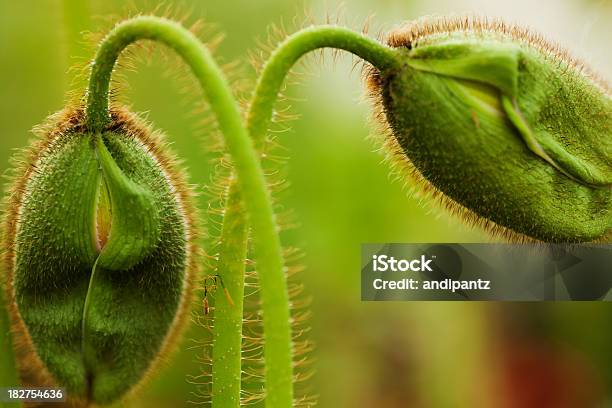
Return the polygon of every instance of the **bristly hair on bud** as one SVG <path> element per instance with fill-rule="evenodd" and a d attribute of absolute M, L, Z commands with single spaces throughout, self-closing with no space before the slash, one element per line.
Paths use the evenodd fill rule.
<path fill-rule="evenodd" d="M 66 109 L 52 116 L 35 131 L 39 138 L 18 157 L 11 187 L 5 199 L 2 269 L 7 278 L 7 296 L 17 359 L 23 386 L 55 386 L 64 388 L 72 406 L 106 405 L 134 391 L 157 366 L 176 343 L 189 314 L 193 283 L 198 268 L 197 217 L 191 190 L 179 165 L 164 143 L 163 138 L 135 115 L 122 108 L 111 109 L 111 122 L 99 134 L 87 131 L 83 108 Z"/>
<path fill-rule="evenodd" d="M 388 35 L 387 43 L 395 49 L 401 62 L 400 68 L 385 72 L 372 68 L 366 74 L 370 95 L 376 106 L 375 114 L 386 136 L 387 157 L 398 172 L 414 179 L 424 192 L 441 201 L 444 206 L 467 220 L 511 241 L 575 242 L 607 242 L 612 234 L 612 102 L 609 86 L 583 64 L 571 58 L 567 52 L 525 29 L 500 22 L 471 18 L 426 19 L 409 23 Z"/>

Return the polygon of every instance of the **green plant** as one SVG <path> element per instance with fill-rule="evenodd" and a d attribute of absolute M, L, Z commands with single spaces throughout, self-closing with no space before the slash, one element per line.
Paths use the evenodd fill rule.
<path fill-rule="evenodd" d="M 606 240 L 612 226 L 610 183 L 612 172 L 609 164 L 612 142 L 608 136 L 612 114 L 611 99 L 603 87 L 581 71 L 581 67 L 559 50 L 524 30 L 502 24 L 469 19 L 430 21 L 411 24 L 389 36 L 389 48 L 364 36 L 340 27 L 311 27 L 290 36 L 275 50 L 263 67 L 248 110 L 247 123 L 256 147 L 261 148 L 272 117 L 274 105 L 285 77 L 299 58 L 311 51 L 322 48 L 335 48 L 353 53 L 371 64 L 367 79 L 378 116 L 384 118 L 382 125 L 390 160 L 403 175 L 415 179 L 424 191 L 444 200 L 444 204 L 473 222 L 511 238 L 566 242 Z M 246 245 L 246 226 L 235 220 L 240 218 L 239 189 L 235 183 L 229 189 L 222 236 L 223 248 L 218 270 L 226 268 L 233 274 L 244 270 L 240 257 Z M 220 394 L 239 390 L 237 377 L 222 382 L 213 372 L 213 386 L 223 391 L 213 393 L 213 400 L 221 404 L 225 397 Z M 238 322 L 241 315 L 235 311 L 226 313 L 226 303 L 221 301 L 215 321 Z M 239 332 L 227 332 L 228 344 L 239 344 Z M 266 366 L 266 386 L 274 384 L 272 368 Z M 288 385 L 279 383 L 269 390 L 287 389 L 284 404 L 289 400 Z M 514 150 L 507 163 L 501 162 L 508 149 Z M 264 335 L 267 348 L 269 328 L 265 326 Z M 566 151 L 561 146 L 564 139 L 570 141 Z M 577 133 L 565 135 L 565 128 Z M 581 218 L 572 217 L 577 209 Z M 472 133 L 479 139 L 469 140 Z M 215 343 L 213 353 L 219 350 Z"/>
<path fill-rule="evenodd" d="M 424 188 L 477 221 L 509 236 L 552 242 L 589 242 L 608 238 L 611 230 L 612 144 L 609 130 L 612 126 L 612 103 L 604 84 L 593 80 L 584 68 L 556 48 L 524 30 L 499 23 L 476 20 L 450 20 L 431 24 L 415 24 L 392 35 L 391 42 L 405 62 L 403 69 L 391 77 L 374 73 L 370 77 L 372 92 L 384 111 L 390 133 L 390 146 L 394 155 L 410 158 L 400 164 L 425 184 Z"/>
<path fill-rule="evenodd" d="M 189 65 L 211 101 L 239 174 L 243 193 L 249 200 L 254 228 L 262 243 L 259 247 L 263 270 L 280 271 L 280 256 L 270 207 L 259 163 L 241 121 L 237 105 L 221 72 L 206 49 L 193 34 L 176 23 L 156 17 L 139 17 L 117 25 L 101 44 L 92 67 L 85 111 L 69 109 L 54 120 L 52 126 L 43 130 L 45 139 L 31 149 L 32 155 L 18 173 L 9 202 L 5 232 L 7 286 L 13 324 L 23 338 L 15 342 L 29 348 L 28 359 L 19 355 L 24 381 L 28 383 L 28 369 L 52 375 L 31 379 L 36 384 L 55 383 L 67 387 L 71 397 L 85 402 L 106 403 L 118 399 L 137 384 L 165 348 L 159 341 L 174 339 L 175 319 L 182 320 L 185 313 L 179 306 L 188 302 L 188 273 L 194 271 L 188 261 L 193 259 L 195 248 L 185 241 L 191 239 L 188 220 L 172 221 L 173 215 L 191 218 L 190 209 L 173 208 L 183 197 L 176 193 L 182 182 L 164 186 L 160 165 L 169 161 L 155 155 L 162 146 L 148 139 L 147 132 L 142 135 L 130 115 L 120 110 L 109 110 L 109 82 L 114 65 L 121 51 L 136 40 L 149 39 L 160 41 L 176 51 Z M 59 294 L 52 291 L 42 309 L 37 302 L 40 290 L 51 282 L 57 282 Z M 109 236 L 96 236 L 95 221 L 110 218 Z M 160 268 L 160 275 L 152 274 L 148 296 L 136 287 L 146 282 L 144 273 Z M 115 370 L 109 369 L 105 360 L 110 355 L 119 361 Z M 36 261 L 22 257 L 25 247 L 31 248 L 30 254 Z M 111 310 L 118 298 L 124 310 Z M 104 183 L 100 188 L 98 166 L 102 168 Z M 97 198 L 108 190 L 108 200 Z M 173 191 L 178 197 L 160 197 Z M 96 217 L 96 207 L 102 207 L 101 215 Z M 49 304 L 57 304 L 56 310 L 48 310 Z M 51 259 L 51 272 L 36 269 L 49 267 Z"/>
<path fill-rule="evenodd" d="M 92 67 L 85 110 L 70 109 L 46 130 L 50 143 L 32 148 L 48 160 L 33 157 L 28 161 L 43 170 L 36 173 L 22 167 L 5 230 L 9 294 L 13 323 L 33 338 L 36 352 L 55 380 L 69 388 L 76 398 L 103 403 L 118 399 L 140 381 L 145 370 L 158 355 L 160 347 L 149 347 L 137 372 L 110 373 L 107 387 L 98 393 L 90 384 L 101 365 L 100 351 L 114 354 L 137 353 L 141 340 L 135 335 L 126 349 L 120 338 L 100 345 L 92 327 L 106 324 L 117 315 L 95 315 L 117 290 L 111 280 L 133 274 L 154 250 L 172 250 L 182 246 L 179 239 L 163 240 L 160 235 L 166 229 L 160 207 L 169 201 L 152 174 L 157 164 L 136 159 L 143 154 L 129 137 L 141 132 L 130 114 L 118 108 L 109 109 L 109 83 L 118 55 L 131 43 L 147 38 L 167 45 L 186 61 L 204 91 L 222 131 L 236 173 L 228 187 L 216 271 L 233 300 L 219 295 L 215 300 L 212 373 L 212 405 L 232 407 L 240 404 L 245 267 L 251 227 L 259 281 L 264 333 L 265 405 L 284 408 L 299 403 L 293 392 L 295 350 L 292 341 L 290 304 L 277 225 L 260 160 L 278 93 L 292 66 L 304 55 L 316 49 L 335 48 L 355 54 L 369 63 L 367 77 L 393 163 L 435 196 L 478 223 L 511 237 L 547 241 L 579 242 L 608 239 L 612 224 L 610 179 L 612 103 L 608 93 L 562 53 L 521 29 L 477 20 L 445 20 L 413 24 L 390 35 L 388 46 L 340 26 L 309 27 L 290 36 L 271 54 L 259 78 L 244 122 L 225 78 L 207 50 L 194 35 L 172 21 L 154 17 L 139 17 L 119 23 L 101 43 Z M 50 250 L 60 252 L 67 232 L 84 254 L 77 296 L 70 296 L 73 325 L 68 336 L 83 349 L 72 347 L 72 360 L 83 360 L 88 373 L 69 371 L 52 358 L 61 345 L 32 330 L 39 316 L 49 316 L 14 295 L 12 275 L 15 241 L 41 249 L 40 236 L 57 245 Z M 34 195 L 31 212 L 22 212 L 22 198 L 30 198 L 38 191 L 29 187 L 38 176 L 40 195 L 59 192 L 66 206 L 58 209 Z M 33 285 L 47 285 L 22 272 L 24 293 Z M 195 248 L 181 252 L 179 270 L 194 256 Z M 105 227 L 94 231 L 92 223 L 70 224 L 75 219 L 96 220 Z M 152 337 L 166 333 L 152 318 Z M 58 258 L 58 271 L 75 260 Z M 176 284 L 156 289 L 176 294 Z M 61 340 L 63 332 L 50 337 Z M 17 310 L 26 312 L 21 321 Z M 36 227 L 28 232 L 29 221 Z M 23 272 L 32 265 L 24 262 Z M 157 151 L 156 141 L 149 148 Z"/>
<path fill-rule="evenodd" d="M 247 117 L 247 126 L 256 149 L 261 151 L 272 117 L 275 103 L 285 78 L 294 64 L 304 55 L 311 51 L 329 47 L 347 50 L 373 63 L 382 70 L 390 69 L 397 64 L 392 51 L 373 40 L 345 28 L 328 26 L 305 29 L 287 38 L 273 53 L 263 69 L 249 105 Z M 264 324 L 264 338 L 266 401 L 272 406 L 291 406 L 294 400 L 293 390 L 292 349 L 290 309 L 286 281 L 283 274 L 276 282 L 270 282 L 260 273 L 260 285 Z M 225 299 L 219 299 L 215 305 L 215 334 L 213 344 L 213 377 L 212 403 L 217 406 L 234 406 L 240 398 L 240 377 L 236 374 L 241 365 L 240 347 L 242 338 L 240 329 L 243 315 L 239 307 L 230 307 Z M 245 259 L 248 234 L 248 226 L 242 212 L 240 184 L 236 181 L 229 186 L 221 237 L 222 248 L 216 269 L 230 282 L 229 291 L 238 294 L 243 294 Z M 217 358 L 224 362 L 220 365 L 214 365 Z M 220 326 L 229 330 L 219 330 Z"/>
<path fill-rule="evenodd" d="M 173 159 L 165 154 L 160 140 L 130 114 L 121 110 L 113 110 L 111 126 L 94 133 L 83 127 L 84 119 L 82 110 L 67 110 L 53 117 L 41 131 L 41 138 L 29 151 L 17 175 L 7 209 L 4 243 L 6 250 L 4 261 L 15 341 L 23 354 L 18 359 L 24 384 L 61 384 L 75 400 L 102 403 L 113 401 L 135 386 L 173 344 L 177 332 L 184 324 L 197 262 L 190 197 L 182 176 L 174 168 Z"/>

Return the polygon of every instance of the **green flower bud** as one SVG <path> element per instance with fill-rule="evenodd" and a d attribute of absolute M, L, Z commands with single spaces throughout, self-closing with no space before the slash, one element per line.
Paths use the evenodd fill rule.
<path fill-rule="evenodd" d="M 192 201 L 184 180 L 159 138 L 130 113 L 120 110 L 112 111 L 112 123 L 100 134 L 91 134 L 85 126 L 82 110 L 58 113 L 42 131 L 41 139 L 30 148 L 17 172 L 5 212 L 4 263 L 18 356 L 24 384 L 64 386 L 73 402 L 104 404 L 117 400 L 135 387 L 171 347 L 184 323 L 190 299 L 196 252 Z"/>
<path fill-rule="evenodd" d="M 471 218 L 509 236 L 552 242 L 576 242 L 606 240 L 612 228 L 612 100 L 605 86 L 564 53 L 524 30 L 502 24 L 467 19 L 414 24 L 391 34 L 389 41 L 403 61 L 401 69 L 383 74 L 375 73 L 370 76 L 373 94 L 378 99 L 392 137 L 389 143 L 393 152 L 418 179 L 453 207 L 462 209 Z"/>

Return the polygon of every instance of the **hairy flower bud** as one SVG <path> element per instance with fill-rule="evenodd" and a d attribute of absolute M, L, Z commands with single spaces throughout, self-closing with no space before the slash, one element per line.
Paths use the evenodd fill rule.
<path fill-rule="evenodd" d="M 123 110 L 113 110 L 111 124 L 100 134 L 92 134 L 85 126 L 82 110 L 62 112 L 51 118 L 50 124 L 41 129 L 41 138 L 30 149 L 17 171 L 5 212 L 4 270 L 8 278 L 8 295 L 19 363 L 24 383 L 34 385 L 56 385 L 66 389 L 71 399 L 77 402 L 104 404 L 117 400 L 137 385 L 173 343 L 184 320 L 190 297 L 195 265 L 193 210 L 190 194 L 181 175 L 159 139 L 133 115 Z"/>
<path fill-rule="evenodd" d="M 563 53 L 527 31 L 502 24 L 466 19 L 416 23 L 400 29 L 389 37 L 390 45 L 396 47 L 403 62 L 401 69 L 382 74 L 376 73 L 370 76 L 373 94 L 379 101 L 392 137 L 390 144 L 396 156 L 409 160 L 408 168 L 433 191 L 453 206 L 457 205 L 482 223 L 508 235 L 550 242 L 580 242 L 607 239 L 612 228 L 612 101 L 605 87 Z"/>

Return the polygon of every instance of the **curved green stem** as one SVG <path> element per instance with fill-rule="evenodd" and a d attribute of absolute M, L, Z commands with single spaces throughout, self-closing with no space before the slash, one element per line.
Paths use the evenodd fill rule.
<path fill-rule="evenodd" d="M 253 228 L 254 248 L 261 280 L 273 294 L 272 298 L 263 301 L 263 313 L 268 324 L 264 327 L 269 334 L 266 350 L 275 350 L 270 355 L 266 354 L 266 365 L 274 368 L 267 371 L 274 374 L 269 380 L 269 390 L 268 401 L 271 406 L 290 406 L 292 402 L 289 315 L 286 303 L 278 302 L 275 294 L 286 300 L 285 277 L 282 268 L 283 264 L 276 224 L 259 159 L 247 131 L 242 122 L 239 108 L 221 71 L 206 48 L 193 34 L 177 23 L 162 18 L 148 17 L 139 17 L 122 22 L 111 31 L 101 44 L 92 67 L 86 105 L 86 124 L 91 132 L 101 132 L 110 122 L 108 105 L 110 78 L 115 63 L 122 50 L 135 41 L 146 39 L 162 42 L 180 55 L 190 67 L 209 101 L 217 119 L 235 168 L 239 188 L 244 201 L 248 219 Z M 232 374 L 239 377 L 240 370 Z"/>
<path fill-rule="evenodd" d="M 273 53 L 267 62 L 259 79 L 249 109 L 247 127 L 257 149 L 261 150 L 272 118 L 274 106 L 281 88 L 290 70 L 303 55 L 320 48 L 333 48 L 347 51 L 367 61 L 381 71 L 393 69 L 399 64 L 394 50 L 361 34 L 345 28 L 330 26 L 315 26 L 300 31 L 287 38 Z M 278 285 L 270 286 L 264 276 L 260 276 L 261 298 L 265 306 L 280 311 L 284 309 L 284 321 L 272 322 L 264 312 L 264 329 L 266 370 L 265 375 L 268 406 L 290 406 L 288 399 L 278 400 L 276 395 L 281 387 L 285 389 L 292 386 L 292 374 L 290 370 L 291 350 L 286 349 L 290 341 L 289 305 L 285 282 L 282 288 Z M 243 294 L 245 258 L 248 224 L 235 221 L 244 218 L 240 197 L 240 188 L 235 181 L 230 186 L 225 210 L 221 240 L 223 246 L 218 263 L 218 269 L 232 293 Z M 229 406 L 222 403 L 228 399 L 239 399 L 240 377 L 233 377 L 225 368 L 240 366 L 241 332 L 229 331 L 217 331 L 213 346 L 213 356 L 223 356 L 222 365 L 216 368 L 213 360 L 213 406 Z M 219 296 L 215 314 L 215 327 L 240 327 L 243 311 L 230 308 L 225 300 Z M 271 365 L 269 361 L 283 361 L 282 366 Z"/>
<path fill-rule="evenodd" d="M 290 70 L 301 57 L 312 51 L 323 48 L 330 48 L 347 51 L 359 57 L 368 62 L 381 72 L 397 68 L 399 64 L 396 51 L 389 47 L 360 33 L 342 27 L 332 26 L 313 26 L 297 32 L 290 36 L 278 46 L 266 63 L 257 83 L 248 114 L 248 128 L 257 148 L 261 148 L 262 143 L 267 133 L 273 114 L 273 109 L 284 81 Z"/>

